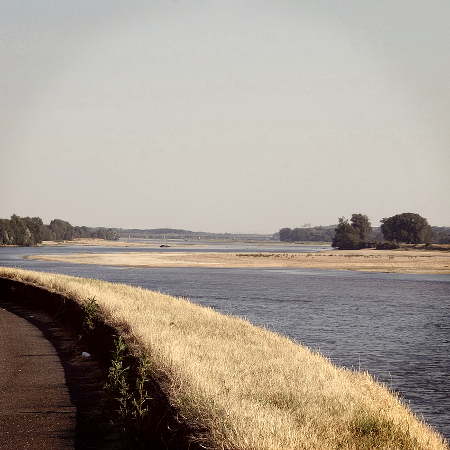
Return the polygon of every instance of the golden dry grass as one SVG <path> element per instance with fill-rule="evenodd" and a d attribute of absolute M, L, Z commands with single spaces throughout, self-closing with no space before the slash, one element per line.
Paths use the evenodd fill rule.
<path fill-rule="evenodd" d="M 35 284 L 71 297 L 81 302 L 94 296 L 108 322 L 128 325 L 129 333 L 125 338 L 142 350 L 150 346 L 156 374 L 163 383 L 171 402 L 189 422 L 204 430 L 204 442 L 212 448 L 225 449 L 321 449 L 403 449 L 444 450 L 449 448 L 440 436 L 418 419 L 387 389 L 373 380 L 369 374 L 337 367 L 322 356 L 278 334 L 253 326 L 245 320 L 221 314 L 183 299 L 120 284 L 113 284 L 102 281 L 0 267 L 0 276 Z"/>
<path fill-rule="evenodd" d="M 393 251 L 365 249 L 354 251 L 327 251 L 315 253 L 262 253 L 170 252 L 139 252 L 97 253 L 79 252 L 71 254 L 55 255 L 35 255 L 28 258 L 65 262 L 91 264 L 143 267 L 257 267 L 278 267 L 332 269 L 362 271 L 425 274 L 450 274 L 450 252 L 397 250 Z"/>

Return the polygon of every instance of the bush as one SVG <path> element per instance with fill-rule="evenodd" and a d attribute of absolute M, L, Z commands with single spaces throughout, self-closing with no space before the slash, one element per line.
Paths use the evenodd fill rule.
<path fill-rule="evenodd" d="M 378 250 L 389 250 L 396 249 L 400 248 L 399 244 L 394 240 L 395 241 L 390 241 L 378 242 L 376 243 L 375 248 Z"/>

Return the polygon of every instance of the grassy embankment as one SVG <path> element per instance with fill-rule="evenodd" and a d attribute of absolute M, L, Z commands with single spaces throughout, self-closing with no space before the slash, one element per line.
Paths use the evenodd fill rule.
<path fill-rule="evenodd" d="M 208 448 L 235 449 L 391 449 L 449 449 L 442 438 L 413 414 L 398 398 L 385 387 L 375 382 L 369 374 L 336 367 L 321 355 L 278 334 L 253 326 L 245 320 L 223 315 L 183 299 L 120 284 L 16 269 L 0 268 L 0 276 L 41 286 L 51 291 L 60 293 L 82 304 L 89 298 L 95 297 L 105 321 L 128 331 L 123 337 L 137 351 L 151 348 L 151 358 L 154 375 L 181 416 L 195 429 L 199 430 L 196 437 Z"/>

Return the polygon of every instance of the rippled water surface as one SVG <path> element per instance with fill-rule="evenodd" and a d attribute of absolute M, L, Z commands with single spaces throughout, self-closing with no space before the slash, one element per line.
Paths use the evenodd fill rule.
<path fill-rule="evenodd" d="M 56 272 L 85 277 L 90 277 L 125 283 L 184 297 L 226 313 L 247 317 L 253 323 L 272 327 L 313 348 L 318 348 L 336 364 L 364 368 L 402 394 L 414 411 L 450 439 L 450 275 L 409 275 L 306 269 L 248 269 L 188 268 L 144 269 L 68 264 L 26 260 L 23 256 L 38 253 L 63 253 L 77 251 L 125 251 L 120 249 L 66 247 L 62 248 L 0 248 L 0 266 L 20 266 L 25 269 Z M 221 246 L 220 251 L 268 251 L 265 247 Z M 298 251 L 298 247 L 282 247 L 281 250 L 269 249 L 269 251 Z M 210 251 L 211 247 L 203 247 L 200 251 Z M 304 251 L 314 251 L 318 249 L 309 248 Z M 127 251 L 144 251 L 134 248 Z"/>

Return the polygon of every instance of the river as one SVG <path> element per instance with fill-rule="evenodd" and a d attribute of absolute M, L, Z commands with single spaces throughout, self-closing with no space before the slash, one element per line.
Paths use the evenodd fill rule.
<path fill-rule="evenodd" d="M 220 311 L 248 318 L 252 323 L 269 327 L 321 352 L 336 364 L 368 370 L 372 375 L 398 392 L 414 411 L 450 440 L 450 275 L 413 275 L 309 269 L 297 269 L 149 268 L 136 268 L 58 263 L 24 259 L 25 255 L 48 253 L 139 251 L 160 251 L 160 248 L 128 248 L 59 246 L 31 248 L 0 248 L 0 265 L 20 267 L 24 269 L 67 274 L 129 284 L 188 298 L 193 301 Z M 164 251 L 205 251 L 269 252 L 319 251 L 324 247 L 272 246 L 248 246 L 243 244 L 172 247 Z"/>

